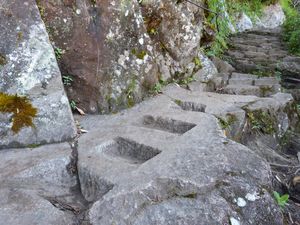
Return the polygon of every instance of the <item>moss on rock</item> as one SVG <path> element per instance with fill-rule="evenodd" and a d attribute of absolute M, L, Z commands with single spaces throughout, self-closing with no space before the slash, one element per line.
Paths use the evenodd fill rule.
<path fill-rule="evenodd" d="M 11 113 L 13 114 L 12 119 L 13 125 L 11 129 L 15 134 L 19 132 L 23 127 L 34 127 L 33 120 L 34 116 L 35 118 L 37 114 L 37 109 L 33 107 L 28 98 L 24 96 L 12 95 L 7 94 L 3 93 L 0 92 L 0 112 L 5 113 Z"/>

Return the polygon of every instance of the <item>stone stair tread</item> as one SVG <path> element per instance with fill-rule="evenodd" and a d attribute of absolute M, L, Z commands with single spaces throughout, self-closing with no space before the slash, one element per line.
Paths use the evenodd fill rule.
<path fill-rule="evenodd" d="M 256 86 L 261 85 L 278 85 L 279 83 L 279 81 L 274 77 L 260 77 L 262 78 L 258 78 L 254 80 L 254 83 Z"/>
<path fill-rule="evenodd" d="M 254 78 L 231 78 L 233 79 L 229 79 L 228 82 L 229 85 L 236 85 L 240 84 L 241 85 L 253 85 L 254 82 Z"/>
<path fill-rule="evenodd" d="M 231 78 L 232 79 L 257 79 L 257 76 L 252 74 L 243 73 L 239 73 L 236 72 L 232 73 Z"/>
<path fill-rule="evenodd" d="M 228 85 L 224 88 L 224 92 L 227 94 L 242 95 L 249 95 L 260 96 L 260 88 L 256 86 L 250 85 L 246 85 L 237 84 L 233 85 Z"/>

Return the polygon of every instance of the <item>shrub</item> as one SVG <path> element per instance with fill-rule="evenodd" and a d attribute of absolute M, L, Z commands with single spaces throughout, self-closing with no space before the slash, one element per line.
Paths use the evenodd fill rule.
<path fill-rule="evenodd" d="M 298 11 L 294 8 L 291 5 L 291 1 L 289 0 L 281 0 L 281 4 L 285 12 L 286 16 L 286 20 L 283 26 L 284 30 L 284 39 L 287 43 L 290 52 L 296 55 L 300 55 L 300 15 Z"/>

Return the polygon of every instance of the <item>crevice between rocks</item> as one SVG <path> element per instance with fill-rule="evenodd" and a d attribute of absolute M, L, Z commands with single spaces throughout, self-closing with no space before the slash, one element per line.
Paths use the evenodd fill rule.
<path fill-rule="evenodd" d="M 78 146 L 78 142 L 79 141 L 75 140 L 69 143 L 72 150 L 70 158 L 70 163 L 66 166 L 66 170 L 67 170 L 70 176 L 76 176 L 76 185 L 70 188 L 69 195 L 59 196 L 41 196 L 55 207 L 60 210 L 73 215 L 74 217 L 74 221 L 72 225 L 89 225 L 91 224 L 88 218 L 87 213 L 91 205 L 84 197 L 81 190 L 81 186 L 79 177 L 77 164 L 78 162 L 78 152 L 77 148 Z"/>

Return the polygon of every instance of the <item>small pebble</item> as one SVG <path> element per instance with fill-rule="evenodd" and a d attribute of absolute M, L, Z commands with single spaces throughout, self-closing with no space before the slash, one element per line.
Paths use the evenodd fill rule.
<path fill-rule="evenodd" d="M 258 199 L 259 199 L 258 193 L 254 192 L 253 194 L 249 193 L 247 193 L 247 195 L 245 197 L 247 200 L 252 202 Z"/>
<path fill-rule="evenodd" d="M 245 207 L 247 203 L 246 202 L 244 199 L 239 197 L 237 200 L 237 205 L 240 207 Z"/>
<path fill-rule="evenodd" d="M 80 9 L 76 9 L 76 14 L 79 15 L 81 14 L 81 10 Z"/>
<path fill-rule="evenodd" d="M 233 225 L 240 225 L 240 221 L 232 217 L 230 217 L 230 224 Z"/>

